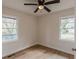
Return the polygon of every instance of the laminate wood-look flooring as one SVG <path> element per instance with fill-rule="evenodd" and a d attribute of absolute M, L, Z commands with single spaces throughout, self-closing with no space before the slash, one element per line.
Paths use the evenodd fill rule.
<path fill-rule="evenodd" d="M 66 55 L 68 54 L 58 52 L 54 50 L 44 47 L 40 46 L 36 46 L 38 47 L 32 47 L 24 50 L 17 53 L 12 56 L 5 58 L 3 59 L 74 59 L 74 57 L 72 56 Z"/>

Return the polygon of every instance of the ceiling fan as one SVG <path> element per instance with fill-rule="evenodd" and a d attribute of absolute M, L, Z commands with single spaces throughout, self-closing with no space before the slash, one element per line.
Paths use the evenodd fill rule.
<path fill-rule="evenodd" d="M 40 9 L 44 9 L 48 12 L 51 12 L 51 10 L 45 6 L 48 5 L 58 3 L 60 2 L 60 0 L 56 0 L 45 2 L 45 0 L 38 0 L 38 1 L 37 5 L 36 3 L 24 3 L 24 5 L 33 5 L 37 6 L 36 10 L 33 12 L 35 13 Z"/>

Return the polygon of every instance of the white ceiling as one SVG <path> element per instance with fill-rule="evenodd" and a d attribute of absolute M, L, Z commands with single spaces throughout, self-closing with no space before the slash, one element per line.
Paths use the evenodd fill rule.
<path fill-rule="evenodd" d="M 31 14 L 38 15 L 47 14 L 48 12 L 44 10 L 40 10 L 36 13 L 34 13 L 34 9 L 35 10 L 37 6 L 26 6 L 24 5 L 25 1 L 27 4 L 28 2 L 33 3 L 37 3 L 37 0 L 1 0 L 4 2 L 2 2 L 4 7 L 5 5 L 6 7 L 18 10 L 24 12 Z M 60 0 L 60 3 L 56 4 L 48 5 L 47 7 L 53 11 L 51 12 L 53 12 L 65 9 L 75 7 L 75 0 Z M 48 1 L 52 1 L 50 0 L 45 0 Z"/>

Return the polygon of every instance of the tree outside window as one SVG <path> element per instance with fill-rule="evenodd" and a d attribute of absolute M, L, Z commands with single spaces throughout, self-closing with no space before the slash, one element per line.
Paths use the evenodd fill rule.
<path fill-rule="evenodd" d="M 17 38 L 16 35 L 16 19 L 15 18 L 7 17 L 3 16 L 2 19 L 2 40 L 15 40 Z"/>
<path fill-rule="evenodd" d="M 65 17 L 61 18 L 60 33 L 60 39 L 63 40 L 74 40 L 75 38 L 75 17 Z"/>

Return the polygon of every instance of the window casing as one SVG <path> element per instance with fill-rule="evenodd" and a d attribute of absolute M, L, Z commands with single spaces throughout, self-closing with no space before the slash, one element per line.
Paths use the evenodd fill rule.
<path fill-rule="evenodd" d="M 16 40 L 17 36 L 17 35 L 16 28 L 17 30 L 16 25 L 16 18 L 9 17 L 3 16 L 2 19 L 2 41 L 5 41 Z"/>
<path fill-rule="evenodd" d="M 69 17 L 61 17 L 60 32 L 60 39 L 63 40 L 73 41 L 75 38 L 75 17 L 71 16 Z"/>

